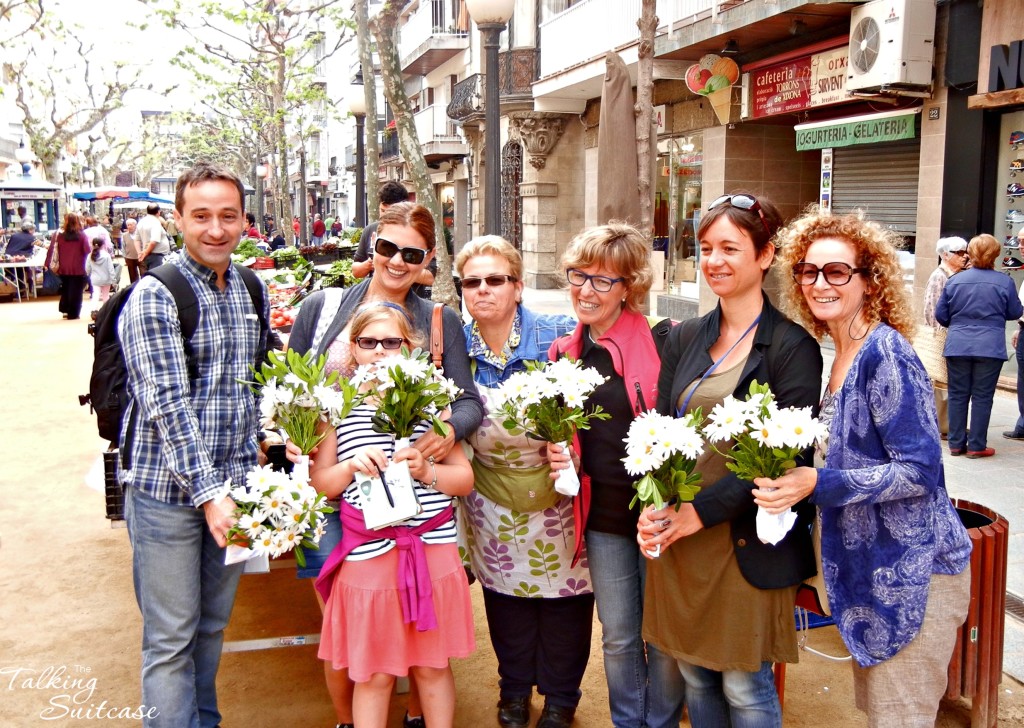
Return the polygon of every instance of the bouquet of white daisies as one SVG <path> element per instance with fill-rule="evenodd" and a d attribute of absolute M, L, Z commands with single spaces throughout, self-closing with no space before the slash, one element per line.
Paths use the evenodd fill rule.
<path fill-rule="evenodd" d="M 316 359 L 311 351 L 301 355 L 293 350 L 283 352 L 271 350 L 258 371 L 254 369 L 256 389 L 260 395 L 261 426 L 265 429 L 282 429 L 306 456 L 322 441 L 324 434 L 316 432 L 320 421 L 328 421 L 336 425 L 365 397 L 351 381 L 339 377 L 337 372 L 326 373 L 326 354 Z"/>
<path fill-rule="evenodd" d="M 768 385 L 753 381 L 746 400 L 738 400 L 730 395 L 712 410 L 703 431 L 708 443 L 729 460 L 726 467 L 746 481 L 759 477 L 777 478 L 796 466 L 795 459 L 800 452 L 813 445 L 826 435 L 825 428 L 811 413 L 811 408 L 779 408 Z M 759 538 L 766 543 L 777 543 L 789 530 L 797 518 L 792 510 L 774 517 L 759 507 L 757 521 Z M 721 452 L 714 444 L 732 440 L 733 446 L 726 452 Z"/>
<path fill-rule="evenodd" d="M 659 510 L 668 504 L 691 501 L 700 489 L 701 475 L 693 472 L 697 458 L 704 452 L 704 444 L 699 430 L 703 417 L 699 408 L 682 418 L 672 418 L 652 411 L 641 414 L 631 423 L 626 439 L 626 456 L 623 460 L 627 472 L 633 477 L 642 476 L 634 484 L 636 492 L 630 506 L 640 503 L 642 508 L 652 505 Z"/>
<path fill-rule="evenodd" d="M 610 418 L 598 405 L 586 411 L 584 402 L 598 386 L 606 380 L 596 369 L 582 366 L 578 361 L 566 357 L 546 363 L 528 362 L 526 370 L 512 375 L 502 384 L 500 392 L 500 414 L 504 417 L 503 426 L 510 431 L 525 431 L 529 437 L 558 444 L 567 449 L 576 431 L 589 428 L 593 420 Z M 578 492 L 579 482 L 574 469 L 570 467 L 560 471 L 555 487 L 558 492 L 572 496 Z"/>
<path fill-rule="evenodd" d="M 257 556 L 276 558 L 293 550 L 298 566 L 305 566 L 304 548 L 317 548 L 324 531 L 324 516 L 334 510 L 327 505 L 325 496 L 319 493 L 305 480 L 274 469 L 269 466 L 258 466 L 246 474 L 246 483 L 233 486 L 228 480 L 229 494 L 235 503 L 237 521 L 227 534 L 229 552 L 226 557 L 227 564 Z"/>

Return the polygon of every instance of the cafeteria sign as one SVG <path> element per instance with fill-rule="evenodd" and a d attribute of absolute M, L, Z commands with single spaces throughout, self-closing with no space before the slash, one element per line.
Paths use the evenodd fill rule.
<path fill-rule="evenodd" d="M 796 130 L 796 150 L 801 151 L 894 141 L 914 138 L 916 134 L 915 120 L 916 110 L 906 114 L 869 117 L 851 119 L 834 123 L 797 125 Z"/>
<path fill-rule="evenodd" d="M 842 102 L 849 100 L 845 87 L 848 58 L 848 49 L 843 47 L 799 58 L 794 61 L 768 66 L 750 73 L 752 85 L 752 97 L 751 114 L 754 119 L 785 113 L 790 113 Z"/>

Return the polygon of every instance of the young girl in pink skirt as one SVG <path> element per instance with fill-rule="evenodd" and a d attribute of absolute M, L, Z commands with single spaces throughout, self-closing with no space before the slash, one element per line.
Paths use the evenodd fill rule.
<path fill-rule="evenodd" d="M 470 493 L 473 483 L 472 468 L 461 448 L 456 447 L 443 459 L 432 463 L 413 447 L 395 451 L 392 436 L 373 431 L 371 420 L 377 404 L 371 399 L 353 411 L 336 429 L 329 428 L 310 465 L 312 485 L 332 499 L 341 496 L 342 539 L 323 567 L 315 585 L 326 601 L 319 657 L 330 662 L 335 670 L 346 669 L 354 682 L 353 717 L 358 728 L 385 728 L 395 677 L 412 674 L 418 684 L 426 726 L 437 728 L 453 726 L 456 688 L 448 659 L 467 656 L 476 648 L 468 584 L 456 544 L 456 529 L 451 497 Z M 375 476 L 386 468 L 390 460 L 407 462 L 423 512 L 397 525 L 374 531 L 365 528 L 354 472 Z M 399 353 L 401 345 L 411 349 L 421 345 L 404 310 L 393 303 L 370 304 L 351 319 L 349 340 L 355 365 L 368 364 Z M 413 441 L 430 427 L 424 420 L 413 435 Z"/>

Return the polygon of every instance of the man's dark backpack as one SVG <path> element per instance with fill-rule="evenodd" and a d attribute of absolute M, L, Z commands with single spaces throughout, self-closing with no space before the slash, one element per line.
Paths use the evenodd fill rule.
<path fill-rule="evenodd" d="M 99 435 L 117 447 L 123 417 L 129 398 L 127 388 L 128 380 L 126 366 L 117 330 L 119 316 L 137 282 L 113 295 L 98 312 L 93 331 L 95 337 L 93 366 L 88 394 L 79 396 L 80 405 L 90 405 L 97 418 Z M 190 283 L 175 265 L 164 264 L 146 273 L 156 278 L 170 291 L 177 305 L 190 379 L 195 379 L 197 375 L 191 353 L 190 341 L 198 326 L 199 316 L 198 302 Z M 257 275 L 247 268 L 235 264 L 234 268 L 247 288 L 260 321 L 261 330 L 269 334 L 269 328 L 264 316 L 262 283 Z"/>

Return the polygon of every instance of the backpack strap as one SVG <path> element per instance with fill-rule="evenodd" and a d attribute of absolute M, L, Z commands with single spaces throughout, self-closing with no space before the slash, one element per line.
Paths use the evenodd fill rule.
<path fill-rule="evenodd" d="M 256 273 L 247 267 L 237 264 L 233 264 L 234 269 L 238 274 L 244 283 L 248 291 L 260 323 L 261 331 L 269 333 L 269 326 L 264 313 L 264 286 L 262 281 Z"/>
<path fill-rule="evenodd" d="M 439 370 L 443 369 L 444 338 L 443 321 L 444 304 L 440 303 L 435 303 L 433 307 L 432 316 L 430 338 L 430 350 L 433 366 Z"/>

